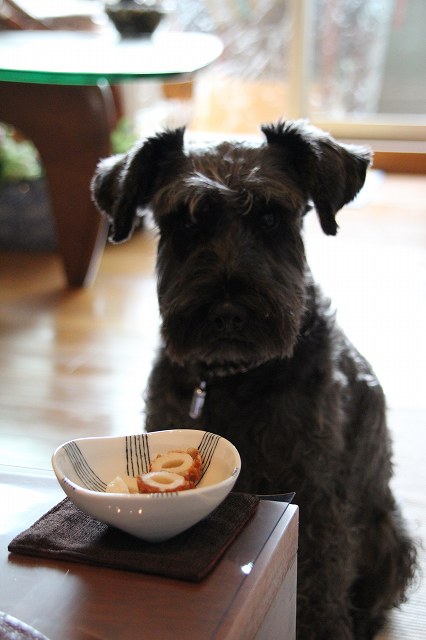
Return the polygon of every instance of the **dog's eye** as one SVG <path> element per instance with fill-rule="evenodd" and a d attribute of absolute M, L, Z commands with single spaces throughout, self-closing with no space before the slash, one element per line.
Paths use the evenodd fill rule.
<path fill-rule="evenodd" d="M 188 232 L 192 233 L 198 229 L 199 223 L 197 217 L 193 214 L 188 211 L 183 211 L 181 218 L 181 224 L 184 230 Z"/>
<path fill-rule="evenodd" d="M 210 211 L 211 211 L 209 203 L 198 203 L 196 207 L 191 211 L 188 206 L 183 212 L 182 221 L 184 229 L 192 234 L 200 232 L 208 225 L 211 220 Z"/>
<path fill-rule="evenodd" d="M 185 229 L 189 231 L 194 230 L 197 226 L 197 222 L 194 218 L 186 217 L 184 220 L 183 225 Z"/>
<path fill-rule="evenodd" d="M 278 224 L 278 215 L 273 211 L 268 211 L 263 213 L 260 217 L 260 223 L 263 227 L 267 229 L 271 229 L 275 228 Z"/>

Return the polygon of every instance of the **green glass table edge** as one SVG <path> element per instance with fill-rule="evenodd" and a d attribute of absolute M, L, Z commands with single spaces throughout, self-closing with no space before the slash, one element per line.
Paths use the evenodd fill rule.
<path fill-rule="evenodd" d="M 37 84 L 46 84 L 66 86 L 95 86 L 104 83 L 112 85 L 124 82 L 135 82 L 144 79 L 160 79 L 166 81 L 178 78 L 181 80 L 204 68 L 207 64 L 188 71 L 162 72 L 142 73 L 138 74 L 121 72 L 104 74 L 96 73 L 71 73 L 45 72 L 26 70 L 21 70 L 17 71 L 6 69 L 0 69 L 0 82 L 7 82 Z"/>
<path fill-rule="evenodd" d="M 197 32 L 160 32 L 156 38 L 120 39 L 112 39 L 108 36 L 83 32 L 63 31 L 30 31 L 22 32 L 5 32 L 5 37 L 0 37 L 0 82 L 9 82 L 77 86 L 93 86 L 104 80 L 110 84 L 148 79 L 171 79 L 188 77 L 205 68 L 218 59 L 223 51 L 223 44 L 216 35 Z M 17 47 L 17 51 L 22 54 L 23 47 L 28 47 L 33 43 L 39 47 L 45 39 L 47 45 L 51 42 L 54 47 L 63 41 L 77 47 L 80 39 L 83 45 L 106 45 L 112 53 L 116 49 L 119 54 L 126 50 L 129 44 L 143 45 L 152 42 L 155 48 L 163 41 L 165 46 L 175 43 L 185 46 L 202 42 L 204 51 L 200 61 L 198 54 L 183 63 L 172 61 L 168 68 L 157 68 L 138 70 L 133 64 L 133 69 L 119 68 L 112 70 L 103 68 L 93 69 L 50 69 L 42 63 L 33 68 L 31 65 L 21 64 L 16 67 L 8 64 L 3 65 L 1 59 L 4 54 L 13 55 L 13 47 Z M 93 50 L 85 53 L 93 54 Z M 133 55 L 139 52 L 137 48 Z M 52 54 L 56 53 L 53 47 Z"/>

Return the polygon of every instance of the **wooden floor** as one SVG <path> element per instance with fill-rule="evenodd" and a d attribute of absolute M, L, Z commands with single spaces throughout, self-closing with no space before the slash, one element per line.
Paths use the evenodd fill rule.
<path fill-rule="evenodd" d="M 143 429 L 143 391 L 155 349 L 158 320 L 153 273 L 155 237 L 139 234 L 126 245 L 107 246 L 94 287 L 86 290 L 66 290 L 59 258 L 54 254 L 0 253 L 0 464 L 49 469 L 51 455 L 56 446 L 70 438 L 102 434 L 124 434 Z M 350 337 L 371 361 L 387 392 L 390 422 L 395 446 L 395 488 L 415 535 L 426 541 L 426 382 L 426 178 L 405 176 L 388 177 L 372 172 L 360 203 L 339 213 L 340 232 L 336 238 L 323 237 L 314 214 L 309 214 L 306 224 L 306 246 L 313 271 L 338 308 L 338 319 Z M 381 640 L 426 639 L 426 593 L 423 585 L 412 596 L 410 602 L 392 616 L 390 627 Z"/>

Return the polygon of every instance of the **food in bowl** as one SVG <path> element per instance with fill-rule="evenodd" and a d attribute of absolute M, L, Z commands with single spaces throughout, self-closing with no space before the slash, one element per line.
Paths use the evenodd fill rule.
<path fill-rule="evenodd" d="M 181 475 L 171 472 L 165 472 L 160 471 L 156 472 L 150 472 L 137 477 L 137 481 L 139 493 L 157 493 L 181 491 L 187 490 L 193 488 Z"/>
<path fill-rule="evenodd" d="M 149 469 L 153 472 L 166 472 L 175 473 L 181 475 L 187 482 L 191 483 L 193 488 L 200 480 L 202 473 L 202 460 L 199 450 L 195 448 L 189 448 L 185 451 L 180 450 L 170 451 L 165 454 L 158 454 L 151 464 Z"/>
<path fill-rule="evenodd" d="M 195 488 L 202 476 L 202 459 L 198 449 L 190 448 L 186 451 L 176 450 L 162 454 L 158 454 L 151 464 L 149 472 L 133 477 L 126 476 L 123 480 L 119 475 L 107 485 L 106 492 L 121 493 L 152 493 L 180 491 Z"/>
<path fill-rule="evenodd" d="M 167 539 L 189 528 L 210 514 L 223 501 L 234 486 L 240 472 L 241 464 L 239 453 L 233 444 L 219 435 L 196 429 L 175 429 L 145 434 L 84 438 L 74 440 L 63 444 L 54 453 L 52 463 L 56 476 L 65 493 L 79 509 L 99 520 L 145 540 L 153 542 Z M 136 476 L 151 473 L 150 466 L 159 456 L 178 451 L 186 452 L 190 449 L 198 449 L 202 462 L 201 478 L 194 488 L 178 491 L 140 493 L 134 483 Z M 129 487 L 129 493 L 124 489 L 112 492 L 106 492 L 108 484 L 117 481 L 117 477 Z"/>
<path fill-rule="evenodd" d="M 125 477 L 117 476 L 106 485 L 105 492 L 110 493 L 122 493 L 126 494 L 133 493 L 139 493 L 139 491 L 136 477 L 126 475 Z"/>

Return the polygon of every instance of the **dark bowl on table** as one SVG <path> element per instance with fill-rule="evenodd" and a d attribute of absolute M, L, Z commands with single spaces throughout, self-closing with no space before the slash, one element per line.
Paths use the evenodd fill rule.
<path fill-rule="evenodd" d="M 135 37 L 143 35 L 151 35 L 159 25 L 165 14 L 164 10 L 160 7 L 139 5 L 135 3 L 121 3 L 117 5 L 106 6 L 105 10 L 109 18 L 113 23 L 115 27 L 122 37 Z"/>

